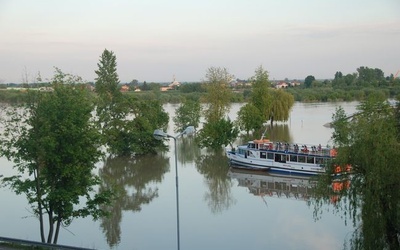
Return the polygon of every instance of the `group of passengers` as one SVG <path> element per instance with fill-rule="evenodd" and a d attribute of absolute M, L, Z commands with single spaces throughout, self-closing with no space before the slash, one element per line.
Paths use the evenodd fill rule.
<path fill-rule="evenodd" d="M 275 146 L 275 150 L 280 150 L 289 151 L 290 146 L 292 146 L 288 143 L 285 143 L 277 142 Z M 320 143 L 318 146 L 311 146 L 311 152 L 318 152 L 322 151 L 322 147 Z M 308 153 L 309 151 L 308 147 L 305 144 L 301 146 L 301 152 Z M 293 150 L 296 152 L 299 152 L 299 146 L 298 144 L 294 144 L 293 146 Z"/>

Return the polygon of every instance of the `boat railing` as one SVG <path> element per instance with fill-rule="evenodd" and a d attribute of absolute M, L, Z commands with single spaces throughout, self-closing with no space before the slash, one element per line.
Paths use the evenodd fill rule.
<path fill-rule="evenodd" d="M 261 142 L 258 140 L 253 142 L 256 149 L 265 150 L 281 152 L 285 153 L 308 154 L 326 156 L 332 156 L 332 157 L 336 156 L 336 149 L 334 148 L 327 147 L 323 147 L 319 144 L 320 145 L 300 144 L 296 144 L 281 142 L 273 142 L 269 141 Z"/>

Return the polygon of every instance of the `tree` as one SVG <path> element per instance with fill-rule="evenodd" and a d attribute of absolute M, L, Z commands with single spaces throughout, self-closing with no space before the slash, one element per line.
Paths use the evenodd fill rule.
<path fill-rule="evenodd" d="M 98 206 L 111 204 L 111 193 L 108 189 L 95 194 L 95 188 L 99 183 L 99 178 L 92 173 L 101 155 L 100 146 L 100 134 L 92 122 L 91 113 L 94 107 L 86 89 L 80 88 L 76 85 L 67 85 L 61 84 L 66 74 L 56 75 L 53 80 L 54 92 L 30 92 L 30 98 L 25 108 L 10 109 L 9 120 L 4 121 L 4 131 L 1 135 L 1 155 L 14 162 L 20 175 L 4 178 L 5 183 L 11 187 L 17 194 L 25 194 L 32 209 L 34 215 L 38 217 L 40 226 L 40 235 L 42 242 L 57 244 L 61 225 L 68 226 L 74 218 L 92 216 L 96 219 L 107 214 Z M 45 218 L 46 214 L 49 227 L 46 240 L 45 233 Z M 82 206 L 80 199 L 86 199 L 86 205 Z"/>
<path fill-rule="evenodd" d="M 273 89 L 272 94 L 273 101 L 271 105 L 270 121 L 271 125 L 272 125 L 274 121 L 281 121 L 285 122 L 289 119 L 290 111 L 294 104 L 294 96 L 282 90 L 274 90 Z"/>
<path fill-rule="evenodd" d="M 219 120 L 211 122 L 205 123 L 203 128 L 199 132 L 196 138 L 199 142 L 200 147 L 210 148 L 214 150 L 218 150 L 223 146 L 232 145 L 233 141 L 238 137 L 239 131 L 234 124 L 230 119 L 220 118 Z"/>
<path fill-rule="evenodd" d="M 130 142 L 132 146 L 130 147 L 132 148 L 131 153 L 133 152 L 136 154 L 141 155 L 151 153 L 153 154 L 157 152 L 158 148 L 163 148 L 163 142 L 158 140 L 154 140 L 153 133 L 155 129 L 166 129 L 168 125 L 169 119 L 169 115 L 163 110 L 162 103 L 158 100 L 152 100 L 148 101 L 137 101 L 131 104 L 131 114 L 135 118 L 131 121 L 128 121 L 129 134 L 131 138 Z M 129 143 L 128 139 L 126 143 Z"/>
<path fill-rule="evenodd" d="M 205 99 L 207 106 L 204 113 L 205 115 L 206 122 L 203 127 L 199 132 L 197 138 L 198 142 L 201 147 L 208 147 L 213 149 L 217 149 L 224 145 L 230 144 L 237 136 L 239 131 L 230 120 L 225 118 L 226 115 L 229 110 L 232 92 L 229 88 L 229 83 L 234 77 L 224 68 L 218 68 L 212 67 L 208 69 L 206 76 L 206 80 L 204 84 L 206 90 Z"/>
<path fill-rule="evenodd" d="M 198 126 L 200 121 L 201 111 L 201 106 L 199 101 L 196 101 L 188 99 L 184 100 L 176 110 L 176 112 L 175 116 L 173 120 L 175 124 L 175 132 L 183 131 L 186 127 L 190 126 L 194 126 L 196 129 Z"/>
<path fill-rule="evenodd" d="M 117 66 L 115 54 L 111 51 L 105 49 L 101 55 L 99 63 L 97 63 L 98 68 L 95 72 L 97 76 L 95 80 L 95 89 L 101 98 L 101 99 L 108 100 L 107 102 L 108 106 L 112 102 L 113 98 L 119 97 L 121 94 L 118 88 L 119 80 L 118 73 L 117 75 L 116 68 Z"/>
<path fill-rule="evenodd" d="M 99 96 L 97 106 L 98 125 L 103 135 L 103 143 L 108 146 L 108 149 L 111 154 L 124 156 L 134 154 L 141 154 L 154 153 L 158 147 L 162 147 L 162 143 L 157 141 L 153 140 L 152 134 L 155 129 L 165 127 L 168 122 L 168 114 L 166 114 L 158 100 L 142 102 L 131 96 L 122 95 L 118 88 L 119 79 L 116 70 L 116 57 L 113 52 L 105 50 L 102 55 L 98 64 L 99 69 L 95 71 L 98 76 L 96 79 L 96 91 Z"/>
<path fill-rule="evenodd" d="M 308 75 L 305 79 L 304 84 L 306 88 L 310 88 L 312 84 L 313 81 L 315 81 L 315 77 L 311 75 Z"/>
<path fill-rule="evenodd" d="M 250 131 L 254 131 L 260 129 L 263 125 L 264 120 L 258 108 L 256 107 L 251 103 L 248 103 L 243 106 L 242 106 L 238 112 L 238 116 L 236 122 L 239 129 L 242 130 L 246 131 L 246 132 L 248 136 Z"/>
<path fill-rule="evenodd" d="M 237 123 L 241 129 L 245 129 L 248 134 L 250 130 L 255 130 L 261 128 L 263 123 L 270 119 L 272 125 L 274 121 L 285 121 L 289 118 L 290 110 L 294 103 L 294 97 L 290 94 L 282 90 L 272 90 L 270 87 L 271 85 L 268 78 L 268 72 L 260 66 L 255 71 L 255 75 L 251 78 L 252 84 L 252 90 L 249 103 L 242 107 L 238 113 Z"/>
<path fill-rule="evenodd" d="M 343 77 L 343 76 L 342 72 L 338 71 L 335 73 L 334 80 L 335 78 L 335 80 Z"/>
<path fill-rule="evenodd" d="M 121 143 L 120 139 L 122 134 L 126 135 L 124 120 L 128 112 L 127 102 L 122 95 L 118 88 L 119 78 L 116 69 L 117 64 L 116 61 L 116 57 L 112 51 L 105 49 L 101 56 L 98 64 L 98 68 L 95 72 L 97 76 L 95 84 L 95 90 L 98 95 L 98 99 L 96 107 L 96 112 L 98 119 L 98 125 L 103 137 L 103 143 L 108 146 L 108 149 L 112 152 L 117 154 L 124 153 L 126 151 L 121 152 L 122 148 L 127 148 L 120 145 Z"/>
<path fill-rule="evenodd" d="M 229 84 L 232 79 L 234 79 L 234 76 L 230 74 L 226 68 L 220 68 L 212 67 L 207 70 L 206 77 L 206 81 L 204 82 L 204 86 L 206 90 L 205 99 L 207 106 L 205 110 L 205 117 L 208 122 L 219 120 L 222 116 L 223 118 L 229 110 L 232 92 L 229 88 Z"/>
<path fill-rule="evenodd" d="M 255 71 L 255 75 L 251 78 L 252 86 L 252 90 L 251 94 L 250 101 L 254 106 L 258 108 L 262 116 L 264 121 L 266 121 L 269 119 L 271 111 L 272 97 L 270 92 L 270 88 L 271 84 L 269 81 L 269 77 L 268 72 L 264 70 L 262 66 L 259 66 Z"/>
<path fill-rule="evenodd" d="M 349 201 L 343 208 L 351 216 L 354 225 L 359 226 L 353 234 L 352 249 L 400 249 L 399 237 L 400 233 L 400 193 L 396 191 L 400 189 L 400 151 L 399 136 L 394 136 L 399 134 L 398 125 L 400 121 L 396 118 L 395 111 L 384 98 L 372 96 L 358 106 L 358 113 L 350 120 L 342 109 L 338 109 L 333 117 L 333 124 L 334 132 L 332 137 L 337 149 L 337 158 L 328 170 L 325 180 L 332 180 L 333 167 L 340 166 L 343 170 L 349 163 L 352 168 L 352 175 L 350 188 L 341 193 L 342 198 Z M 326 182 L 321 185 L 326 187 Z"/>
<path fill-rule="evenodd" d="M 129 84 L 129 87 L 131 91 L 134 91 L 139 85 L 139 84 L 137 79 L 133 79 Z"/>

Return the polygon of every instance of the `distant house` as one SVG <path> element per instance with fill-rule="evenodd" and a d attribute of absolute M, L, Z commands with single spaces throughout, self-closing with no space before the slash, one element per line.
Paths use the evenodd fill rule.
<path fill-rule="evenodd" d="M 164 86 L 160 87 L 161 92 L 162 91 L 166 91 L 173 90 L 180 86 L 180 83 L 177 81 L 176 80 L 175 76 L 173 76 L 173 82 L 171 82 L 168 86 Z"/>
<path fill-rule="evenodd" d="M 298 81 L 292 81 L 291 83 L 290 81 L 290 86 L 294 87 L 299 86 L 302 84 Z"/>
<path fill-rule="evenodd" d="M 120 92 L 121 90 L 121 92 L 125 92 L 129 91 L 129 86 L 128 85 L 125 85 L 121 86 Z"/>
<path fill-rule="evenodd" d="M 287 86 L 289 85 L 285 82 L 278 82 L 275 87 L 275 88 L 280 89 L 289 87 Z"/>

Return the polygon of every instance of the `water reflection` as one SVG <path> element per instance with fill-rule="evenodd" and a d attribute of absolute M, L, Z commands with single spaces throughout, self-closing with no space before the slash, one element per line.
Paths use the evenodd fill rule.
<path fill-rule="evenodd" d="M 279 174 L 271 172 L 248 170 L 231 168 L 228 173 L 229 177 L 237 180 L 239 186 L 248 188 L 250 193 L 256 196 L 260 196 L 266 203 L 265 196 L 283 198 L 302 200 L 308 201 L 312 196 L 316 184 L 316 180 L 313 177 L 297 175 Z"/>
<path fill-rule="evenodd" d="M 262 135 L 265 131 L 265 138 L 267 138 L 273 141 L 289 142 L 293 142 L 293 141 L 289 126 L 288 124 L 274 124 L 273 126 L 267 125 L 269 126 L 265 127 L 259 131 L 252 133 L 251 132 L 248 136 L 247 134 L 243 134 L 236 142 L 237 145 L 245 144 L 250 140 L 257 139 L 261 138 Z"/>
<path fill-rule="evenodd" d="M 220 213 L 225 210 L 228 210 L 230 206 L 236 202 L 233 196 L 231 191 L 232 183 L 230 179 L 227 174 L 229 170 L 228 162 L 223 150 L 218 151 L 208 151 L 203 152 L 201 156 L 196 159 L 196 167 L 199 173 L 203 175 L 205 179 L 208 189 L 205 194 L 204 198 L 208 205 L 212 213 Z"/>
<path fill-rule="evenodd" d="M 201 154 L 201 149 L 200 149 L 195 141 L 195 137 L 193 136 L 185 136 L 179 138 L 177 144 L 177 152 L 178 160 L 179 164 L 183 165 L 191 163 L 195 161 Z"/>
<path fill-rule="evenodd" d="M 108 245 L 111 247 L 118 245 L 121 239 L 120 237 L 121 233 L 120 225 L 122 217 L 122 211 L 128 211 L 137 212 L 141 210 L 142 205 L 150 203 L 154 198 L 158 197 L 158 189 L 155 183 L 161 183 L 163 176 L 169 169 L 169 159 L 160 154 L 157 155 L 144 156 L 129 158 L 131 157 L 109 157 L 104 161 L 104 165 L 99 171 L 99 175 L 102 180 L 102 184 L 100 188 L 114 188 L 117 193 L 117 198 L 111 207 L 107 207 L 111 217 L 101 219 L 101 227 L 106 237 Z"/>

